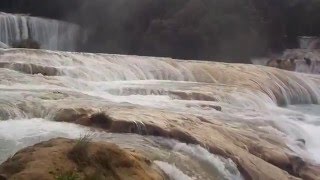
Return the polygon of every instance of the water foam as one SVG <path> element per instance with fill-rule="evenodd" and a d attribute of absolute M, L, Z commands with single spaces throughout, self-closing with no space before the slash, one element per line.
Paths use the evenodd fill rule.
<path fill-rule="evenodd" d="M 181 143 L 177 141 L 173 140 L 158 138 L 156 138 L 155 141 L 165 146 L 169 147 L 172 151 L 181 152 L 186 154 L 194 158 L 200 162 L 206 167 L 209 168 L 212 173 L 220 179 L 225 179 L 242 180 L 243 178 L 237 168 L 237 165 L 230 159 L 226 159 L 216 155 L 212 154 L 205 149 L 199 145 L 196 145 Z M 219 176 L 218 174 L 220 174 L 220 178 Z"/>
<path fill-rule="evenodd" d="M 0 121 L 0 162 L 4 161 L 9 155 L 13 155 L 16 151 L 24 147 L 31 145 L 57 137 L 64 137 L 73 139 L 78 138 L 83 135 L 91 131 L 87 128 L 83 127 L 73 124 L 49 121 L 42 119 L 18 119 L 16 120 Z"/>
<path fill-rule="evenodd" d="M 311 112 L 296 112 L 279 108 L 277 104 L 285 105 L 290 104 L 308 103 L 308 108 L 313 103 L 318 103 L 320 95 L 320 76 L 295 73 L 260 66 L 207 62 L 181 61 L 170 59 L 132 56 L 57 52 L 38 50 L 9 50 L 0 50 L 0 63 L 18 63 L 33 67 L 51 67 L 57 69 L 58 73 L 52 77 L 44 74 L 33 74 L 28 71 L 6 66 L 0 67 L 0 102 L 5 105 L 0 108 L 1 119 L 21 119 L 22 125 L 14 124 L 18 121 L 8 120 L 13 126 L 5 125 L 4 121 L 0 123 L 4 135 L 11 135 L 7 130 L 14 129 L 25 133 L 35 131 L 34 139 L 38 143 L 38 137 L 46 137 L 46 131 L 38 131 L 31 128 L 33 124 L 41 129 L 51 129 L 67 137 L 79 136 L 83 131 L 83 127 L 77 126 L 67 129 L 49 121 L 40 120 L 35 118 L 53 119 L 59 110 L 68 109 L 85 108 L 107 109 L 111 107 L 124 107 L 144 108 L 148 110 L 156 109 L 155 113 L 161 113 L 166 117 L 166 113 L 173 112 L 179 114 L 187 120 L 189 115 L 196 116 L 203 120 L 225 123 L 231 126 L 242 125 L 265 135 L 273 134 L 276 140 L 288 138 L 288 147 L 299 148 L 296 153 L 309 152 L 316 157 L 319 144 L 317 130 L 319 119 L 305 116 Z M 234 163 L 211 154 L 206 150 L 197 146 L 176 143 L 168 148 L 174 152 L 194 159 L 196 163 L 205 165 L 225 179 L 241 178 Z M 306 150 L 296 145 L 296 139 L 306 139 Z M 143 113 L 140 118 L 132 118 L 139 126 L 141 118 L 154 118 Z M 184 173 L 189 175 L 178 162 L 175 166 Z M 130 112 L 123 112 L 126 117 L 130 117 Z M 211 107 L 221 107 L 220 111 Z M 21 130 L 17 127 L 28 129 L 28 131 Z M 6 143 L 10 141 L 10 137 L 5 139 Z M 7 146 L 18 141 L 11 141 Z M 13 134 L 19 138 L 23 135 Z M 36 125 L 41 123 L 49 126 Z M 318 105 L 314 111 L 319 111 Z M 27 119 L 32 119 L 29 123 Z"/>
<path fill-rule="evenodd" d="M 194 180 L 194 178 L 192 178 L 185 174 L 174 165 L 170 164 L 166 162 L 158 161 L 154 161 L 154 163 L 162 169 L 168 176 L 170 180 Z"/>

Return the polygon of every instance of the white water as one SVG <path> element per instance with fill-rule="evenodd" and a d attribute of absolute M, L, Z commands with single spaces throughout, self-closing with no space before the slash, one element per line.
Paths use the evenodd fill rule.
<path fill-rule="evenodd" d="M 16 120 L 0 121 L 0 162 L 2 162 L 9 156 L 14 154 L 18 150 L 24 147 L 43 141 L 48 140 L 55 137 L 60 137 L 77 138 L 87 133 L 90 130 L 86 128 L 81 128 L 78 126 L 73 124 L 52 122 L 48 121 L 48 122 L 41 119 L 19 119 L 21 120 Z"/>
<path fill-rule="evenodd" d="M 109 107 L 137 107 L 149 110 L 156 109 L 165 112 L 181 113 L 186 116 L 191 115 L 201 116 L 209 121 L 213 120 L 231 124 L 236 127 L 241 125 L 249 127 L 258 133 L 273 135 L 287 143 L 289 153 L 295 153 L 305 158 L 313 159 L 315 163 L 320 163 L 319 155 L 320 149 L 319 131 L 320 119 L 320 107 L 316 104 L 320 102 L 320 76 L 289 72 L 261 66 L 188 61 L 180 61 L 164 58 L 96 54 L 68 53 L 33 50 L 0 50 L 0 119 L 4 120 L 13 119 L 17 120 L 4 121 L 0 122 L 0 133 L 8 146 L 5 150 L 0 145 L 0 151 L 13 152 L 24 146 L 21 137 L 34 137 L 27 141 L 31 144 L 55 136 L 75 138 L 88 129 L 74 125 L 51 122 L 60 110 L 68 108 L 74 109 L 81 108 L 97 111 L 103 110 Z M 205 179 L 200 177 L 212 177 L 211 171 L 221 179 L 238 179 L 242 178 L 231 160 L 224 160 L 197 146 L 188 145 L 174 141 L 159 141 L 151 138 L 147 140 L 157 144 L 148 147 L 163 152 L 166 148 L 175 153 L 171 161 L 164 156 L 156 160 L 168 162 L 161 167 L 175 178 L 180 171 L 187 176 L 198 179 Z M 296 140 L 303 139 L 307 142 L 304 146 Z M 141 118 L 153 118 L 141 113 Z M 176 163 L 183 160 L 196 163 Z M 139 141 L 135 144 L 141 144 L 145 145 L 146 141 Z M 288 107 L 280 107 L 276 104 L 289 105 Z M 221 107 L 221 112 L 214 107 Z M 122 144 L 129 144 L 126 140 Z M 15 129 L 12 134 L 10 129 Z M 203 168 L 208 166 L 210 170 Z"/>
<path fill-rule="evenodd" d="M 284 51 L 282 55 L 275 55 L 275 57 L 269 58 L 254 58 L 251 60 L 253 64 L 260 65 L 268 65 L 268 61 L 271 60 L 275 60 L 277 59 L 282 60 L 281 66 L 274 61 L 271 66 L 274 67 L 283 68 L 288 70 L 292 70 L 298 72 L 313 74 L 320 74 L 320 50 L 318 49 L 289 49 L 285 51 Z M 310 60 L 310 64 L 307 63 L 306 59 Z M 294 63 L 289 61 L 291 60 L 290 59 L 294 61 Z"/>
<path fill-rule="evenodd" d="M 76 50 L 76 45 L 79 31 L 79 27 L 75 25 L 55 20 L 48 19 L 28 16 L 26 15 L 11 14 L 5 13 L 0 12 L 0 41 L 8 45 L 12 45 L 13 43 L 18 42 L 22 40 L 30 39 L 34 40 L 40 44 L 41 48 L 46 49 L 55 50 L 59 50 L 72 51 Z"/>
<path fill-rule="evenodd" d="M 220 174 L 220 176 L 227 179 L 238 180 L 239 180 L 243 179 L 240 174 L 240 173 L 237 169 L 237 167 L 233 162 L 231 159 L 225 159 L 218 156 L 212 154 L 205 149 L 198 145 L 188 145 L 184 143 L 180 143 L 174 140 L 166 140 L 159 138 L 161 139 L 156 139 L 156 142 L 165 146 L 176 152 L 180 152 L 188 155 L 199 161 L 206 167 L 215 175 Z M 176 169 L 165 164 L 162 164 L 162 167 L 167 167 L 167 168 L 175 170 Z"/>
<path fill-rule="evenodd" d="M 283 59 L 287 59 L 294 58 L 295 60 L 296 67 L 295 70 L 297 72 L 301 72 L 315 74 L 320 74 L 320 52 L 318 49 L 314 50 L 296 49 L 291 49 L 293 50 L 288 50 L 283 53 L 282 57 Z M 306 63 L 305 58 L 307 58 L 310 60 L 310 64 L 308 64 Z"/>
<path fill-rule="evenodd" d="M 42 119 L 21 119 L 15 120 L 0 121 L 0 164 L 8 157 L 12 155 L 21 148 L 48 140 L 52 138 L 61 137 L 76 139 L 87 134 L 93 141 L 104 141 L 118 144 L 124 148 L 133 149 L 141 151 L 150 156 L 150 158 L 154 159 L 157 165 L 169 174 L 167 175 L 174 177 L 180 176 L 183 172 L 177 169 L 176 165 L 172 165 L 172 170 L 168 169 L 169 164 L 165 162 L 157 163 L 159 160 L 166 161 L 177 164 L 178 167 L 182 167 L 187 172 L 199 180 L 215 178 L 216 179 L 242 179 L 242 178 L 234 163 L 230 160 L 225 159 L 221 157 L 212 155 L 207 151 L 201 148 L 171 140 L 155 137 L 144 136 L 125 134 L 113 134 L 95 130 L 85 127 L 73 124 L 67 123 L 49 121 Z M 190 151 L 201 151 L 203 154 L 196 155 L 196 159 L 192 159 L 183 155 L 179 154 L 179 150 L 175 150 L 173 153 L 171 148 L 160 147 L 165 142 L 175 146 L 182 146 L 186 148 Z M 214 164 L 207 168 L 197 161 L 197 159 L 202 161 L 207 157 L 209 157 L 208 162 L 214 161 Z M 208 169 L 216 173 L 206 174 L 204 172 Z M 233 172 L 221 167 L 228 166 L 228 168 L 233 168 Z M 168 156 L 174 156 L 177 160 L 167 159 Z M 198 167 L 199 175 L 194 169 L 194 167 Z M 187 163 L 189 166 L 185 168 L 183 163 Z M 195 155 L 190 154 L 190 158 Z"/>
<path fill-rule="evenodd" d="M 320 139 L 319 141 L 320 133 L 320 105 L 313 105 L 303 106 L 300 105 L 296 106 L 289 106 L 289 110 L 290 109 L 301 114 L 302 118 L 297 121 L 295 121 L 296 125 L 300 127 L 302 132 L 302 138 L 306 140 L 306 147 L 316 163 L 320 164 Z"/>
<path fill-rule="evenodd" d="M 169 177 L 170 180 L 191 180 L 195 179 L 188 176 L 185 174 L 174 165 L 169 164 L 165 162 L 159 161 L 155 161 L 155 164 L 159 166 Z"/>

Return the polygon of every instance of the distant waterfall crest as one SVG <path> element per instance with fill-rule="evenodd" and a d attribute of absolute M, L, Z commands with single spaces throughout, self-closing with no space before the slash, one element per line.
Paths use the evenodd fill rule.
<path fill-rule="evenodd" d="M 20 15 L 4 13 L 0 12 L 0 41 L 10 46 L 12 43 L 27 39 L 31 39 L 38 42 L 43 49 L 72 51 L 76 50 L 77 38 L 79 34 L 79 27 L 76 25 L 60 21 L 29 16 L 25 15 Z"/>

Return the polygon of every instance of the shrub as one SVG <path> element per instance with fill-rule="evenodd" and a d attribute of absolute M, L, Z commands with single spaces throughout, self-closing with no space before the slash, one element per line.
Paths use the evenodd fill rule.
<path fill-rule="evenodd" d="M 88 149 L 90 142 L 90 135 L 86 134 L 78 139 L 78 140 L 74 146 L 71 150 L 68 155 L 68 157 L 80 166 L 84 166 L 89 163 L 90 160 L 88 156 Z"/>

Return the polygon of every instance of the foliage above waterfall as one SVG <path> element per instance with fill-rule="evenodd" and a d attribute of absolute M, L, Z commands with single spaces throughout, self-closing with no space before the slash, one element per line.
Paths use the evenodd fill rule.
<path fill-rule="evenodd" d="M 256 55 L 263 55 L 290 47 L 297 47 L 297 37 L 303 35 L 320 35 L 320 20 L 320 0 L 314 0 L 187 0 L 70 0 L 66 1 L 62 0 L 53 1 L 49 0 L 4 0 L 0 5 L 0 9 L 15 12 L 28 13 L 38 16 L 43 16 L 71 21 L 79 24 L 88 31 L 88 37 L 87 42 L 83 44 L 81 50 L 95 52 L 100 52 L 162 56 L 168 56 L 176 58 L 195 59 L 234 59 L 241 62 L 247 62 L 248 57 Z"/>

